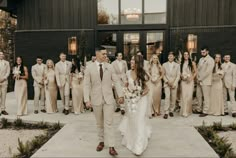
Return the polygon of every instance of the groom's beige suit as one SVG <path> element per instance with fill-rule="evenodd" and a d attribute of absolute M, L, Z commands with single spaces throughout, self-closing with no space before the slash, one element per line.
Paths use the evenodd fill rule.
<path fill-rule="evenodd" d="M 100 74 L 100 67 L 98 62 L 97 61 L 95 62 L 90 64 L 85 71 L 84 82 L 84 100 L 87 104 L 87 102 L 91 102 L 94 112 L 97 123 L 99 141 L 103 143 L 105 139 L 105 144 L 110 147 L 114 147 L 115 143 L 114 133 L 112 124 L 113 122 L 113 116 L 115 105 L 115 100 L 113 95 L 112 86 L 113 83 L 115 87 L 118 95 L 118 97 L 123 97 L 123 93 L 122 90 L 121 85 L 112 65 L 107 63 L 102 63 L 103 75 L 103 77 L 101 81 Z"/>

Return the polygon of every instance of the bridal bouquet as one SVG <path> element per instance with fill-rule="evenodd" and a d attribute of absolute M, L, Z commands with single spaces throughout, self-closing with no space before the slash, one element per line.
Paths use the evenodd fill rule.
<path fill-rule="evenodd" d="M 13 72 L 14 77 L 18 80 L 20 79 L 19 76 L 20 78 L 21 71 L 16 67 L 14 67 Z"/>
<path fill-rule="evenodd" d="M 143 91 L 141 86 L 136 85 L 136 86 L 131 87 L 133 88 L 129 87 L 125 87 L 124 90 L 125 98 L 125 102 L 129 112 L 136 112 L 137 108 L 137 102 L 141 99 L 142 93 Z"/>

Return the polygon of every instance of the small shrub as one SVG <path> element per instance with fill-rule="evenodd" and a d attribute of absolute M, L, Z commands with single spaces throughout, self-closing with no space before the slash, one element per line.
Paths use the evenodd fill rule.
<path fill-rule="evenodd" d="M 1 126 L 2 128 L 6 128 L 8 125 L 8 120 L 6 118 L 2 118 L 1 121 Z"/>
<path fill-rule="evenodd" d="M 23 123 L 22 119 L 18 118 L 14 121 L 13 125 L 15 125 L 13 126 L 17 128 L 24 127 L 24 123 Z"/>

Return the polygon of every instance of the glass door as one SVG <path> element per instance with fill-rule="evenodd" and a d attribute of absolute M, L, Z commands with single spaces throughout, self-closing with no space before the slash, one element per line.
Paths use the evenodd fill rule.
<path fill-rule="evenodd" d="M 123 47 L 124 61 L 125 59 L 128 63 L 129 66 L 130 61 L 132 56 L 136 54 L 136 52 L 140 50 L 140 33 L 138 32 L 128 32 L 123 34 Z"/>

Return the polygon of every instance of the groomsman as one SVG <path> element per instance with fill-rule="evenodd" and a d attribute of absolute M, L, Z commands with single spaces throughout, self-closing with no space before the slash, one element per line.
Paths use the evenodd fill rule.
<path fill-rule="evenodd" d="M 127 62 L 124 60 L 122 60 L 123 56 L 121 52 L 117 52 L 119 53 L 116 53 L 116 60 L 112 62 L 112 64 L 116 74 L 118 77 L 121 83 L 122 87 L 124 87 L 126 83 L 127 85 L 127 80 L 126 73 L 128 70 Z M 124 106 L 122 103 L 119 108 L 118 106 L 115 112 L 117 112 L 121 111 L 122 116 L 123 115 L 125 114 Z M 117 99 L 117 93 L 115 89 L 115 95 Z"/>
<path fill-rule="evenodd" d="M 39 101 L 40 99 L 41 108 L 41 112 L 45 113 L 46 112 L 45 107 L 45 97 L 44 80 L 44 71 L 46 70 L 46 66 L 47 65 L 43 64 L 43 60 L 42 57 L 38 56 L 36 59 L 36 64 L 32 66 L 31 73 L 34 80 L 34 85 L 33 83 L 34 89 L 34 113 L 37 114 L 38 114 L 39 108 Z"/>
<path fill-rule="evenodd" d="M 91 60 L 87 62 L 86 63 L 86 67 L 95 62 L 96 60 L 96 56 L 92 56 Z"/>
<path fill-rule="evenodd" d="M 207 46 L 205 46 L 201 48 L 201 53 L 202 57 L 199 61 L 198 65 L 198 69 L 197 82 L 198 82 L 197 87 L 197 93 L 198 105 L 198 109 L 201 109 L 202 113 L 201 111 L 200 117 L 204 117 L 208 115 L 208 113 L 210 105 L 210 94 L 212 82 L 212 77 L 214 65 L 214 60 L 209 54 L 209 50 Z"/>
<path fill-rule="evenodd" d="M 10 66 L 8 61 L 4 60 L 4 56 L 3 52 L 0 52 L 0 100 L 1 98 L 0 105 L 0 116 L 1 114 L 5 115 L 9 115 L 8 114 L 6 111 L 5 103 L 7 91 L 8 82 L 8 78 L 10 74 Z"/>
<path fill-rule="evenodd" d="M 178 82 L 180 78 L 180 65 L 175 62 L 174 61 L 175 57 L 173 52 L 170 52 L 168 56 L 168 62 L 167 62 L 163 64 L 164 76 L 164 82 L 165 98 L 164 112 L 165 112 L 163 119 L 168 119 L 168 115 L 170 115 L 170 117 L 173 117 L 175 115 L 173 114 L 175 107 L 177 94 Z"/>
<path fill-rule="evenodd" d="M 70 92 L 70 75 L 72 64 L 71 62 L 66 60 L 66 54 L 62 52 L 59 57 L 60 57 L 60 61 L 56 63 L 55 68 L 56 77 L 57 85 L 58 85 L 61 98 L 64 108 L 63 112 L 66 116 L 67 115 L 69 114 L 69 110 Z"/>
<path fill-rule="evenodd" d="M 232 116 L 235 117 L 236 117 L 236 109 L 235 96 L 236 78 L 236 67 L 234 63 L 230 62 L 230 55 L 225 55 L 224 58 L 224 63 L 222 65 L 222 69 L 223 69 L 225 74 L 224 75 L 223 81 L 224 85 L 224 107 L 225 115 L 228 115 L 227 95 L 228 92 L 229 96 L 229 97 L 232 108 Z"/>

